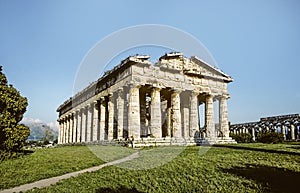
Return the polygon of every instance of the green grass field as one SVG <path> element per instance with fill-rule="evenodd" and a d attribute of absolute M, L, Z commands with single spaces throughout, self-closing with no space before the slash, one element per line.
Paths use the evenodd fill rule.
<path fill-rule="evenodd" d="M 83 146 L 63 147 L 47 149 L 38 149 L 33 153 L 14 160 L 8 160 L 0 163 L 0 190 L 36 181 L 42 179 L 60 175 L 74 171 L 76 171 L 104 163 L 104 162 L 96 157 L 87 147 Z"/>
<path fill-rule="evenodd" d="M 54 185 L 41 189 L 35 189 L 31 192 L 299 192 L 300 166 L 300 143 L 294 144 L 239 144 L 232 147 L 188 147 L 184 149 L 180 147 L 150 148 L 138 150 L 133 150 L 129 148 L 93 147 L 93 150 L 98 156 L 106 161 L 110 161 L 124 157 L 134 152 L 139 151 L 139 158 L 114 166 L 107 167 L 95 172 L 87 173 L 81 175 L 75 178 L 66 179 Z M 2 162 L 0 166 L 1 170 L 1 188 L 12 187 L 25 182 L 25 178 L 35 179 L 52 176 L 88 167 L 102 163 L 102 161 L 92 154 L 90 148 L 79 146 L 43 150 L 39 150 L 31 155 L 15 160 Z M 31 166 L 34 163 L 42 163 L 46 160 L 52 160 L 52 163 L 47 163 L 43 170 L 40 165 Z M 274 150 L 279 152 L 266 152 L 263 150 Z M 235 149 L 235 147 L 244 147 L 247 149 Z M 153 164 L 159 165 L 154 168 Z M 48 171 L 53 169 L 54 172 Z M 14 179 L 16 175 L 18 179 Z"/>

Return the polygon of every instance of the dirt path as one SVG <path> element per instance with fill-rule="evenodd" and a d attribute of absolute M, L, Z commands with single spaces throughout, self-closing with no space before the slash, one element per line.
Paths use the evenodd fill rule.
<path fill-rule="evenodd" d="M 71 177 L 75 177 L 82 173 L 91 172 L 101 169 L 105 167 L 117 164 L 131 160 L 135 158 L 139 157 L 138 152 L 132 154 L 131 155 L 121 159 L 113 161 L 97 166 L 74 172 L 65 174 L 60 176 L 53 177 L 51 178 L 45 179 L 31 183 L 22 185 L 14 188 L 2 190 L 1 189 L 0 193 L 8 193 L 26 191 L 35 188 L 42 188 L 56 183 L 61 180 L 70 178 Z"/>

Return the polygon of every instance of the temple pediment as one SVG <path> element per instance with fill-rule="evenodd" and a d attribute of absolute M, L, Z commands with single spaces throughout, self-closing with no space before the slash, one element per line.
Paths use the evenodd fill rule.
<path fill-rule="evenodd" d="M 206 77 L 211 77 L 211 78 L 223 80 L 227 82 L 232 82 L 233 80 L 230 76 L 226 74 L 219 69 L 207 63 L 196 56 L 192 56 L 190 59 L 190 68 L 187 64 L 187 68 L 184 69 L 185 73 L 195 74 Z"/>
<path fill-rule="evenodd" d="M 157 66 L 163 67 L 171 69 L 179 70 L 183 71 L 184 74 L 191 76 L 196 76 L 208 78 L 216 79 L 227 82 L 232 82 L 233 80 L 230 76 L 224 73 L 220 70 L 217 68 L 207 63 L 199 58 L 195 56 L 193 56 L 190 58 L 186 58 L 181 54 L 183 53 L 169 53 L 159 58 L 159 62 L 156 63 L 156 67 Z"/>

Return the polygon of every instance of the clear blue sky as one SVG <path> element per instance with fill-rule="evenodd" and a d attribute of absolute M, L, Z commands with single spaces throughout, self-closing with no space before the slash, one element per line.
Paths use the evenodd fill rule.
<path fill-rule="evenodd" d="M 29 101 L 29 106 L 25 116 L 29 118 L 39 119 L 45 122 L 55 122 L 57 118 L 56 108 L 64 101 L 72 95 L 73 84 L 79 66 L 82 60 L 91 47 L 106 36 L 119 29 L 135 25 L 146 24 L 158 24 L 169 25 L 190 33 L 204 44 L 213 55 L 222 70 L 233 77 L 235 81 L 229 85 L 229 91 L 231 95 L 228 106 L 229 110 L 229 118 L 231 122 L 255 121 L 262 116 L 296 113 L 300 113 L 300 91 L 299 87 L 300 57 L 300 3 L 296 0 L 237 0 L 219 1 L 213 0 L 207 1 L 157 1 L 118 1 L 34 0 L 21 1 L 9 0 L 0 0 L 0 63 L 9 80 Z"/>

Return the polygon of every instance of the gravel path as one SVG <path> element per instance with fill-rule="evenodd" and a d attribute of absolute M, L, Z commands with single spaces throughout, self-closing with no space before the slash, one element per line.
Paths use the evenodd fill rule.
<path fill-rule="evenodd" d="M 22 185 L 17 187 L 0 191 L 0 193 L 8 193 L 26 191 L 35 188 L 42 188 L 54 184 L 63 179 L 67 179 L 71 177 L 75 177 L 82 173 L 91 172 L 101 169 L 105 167 L 117 164 L 131 160 L 136 158 L 139 157 L 138 152 L 135 153 L 130 155 L 130 156 L 117 160 L 113 161 L 97 166 L 74 172 L 65 174 L 60 176 L 53 177 L 51 178 L 45 179 L 31 183 Z"/>

